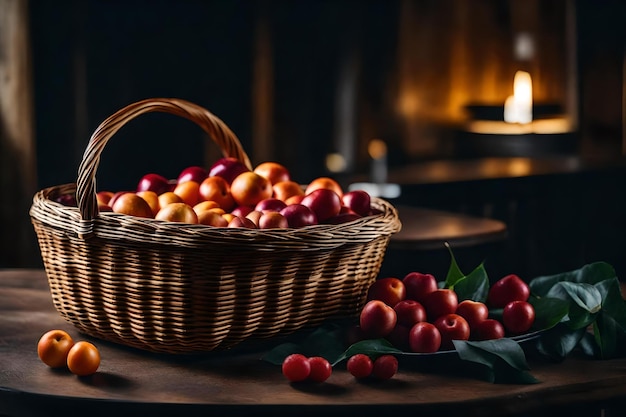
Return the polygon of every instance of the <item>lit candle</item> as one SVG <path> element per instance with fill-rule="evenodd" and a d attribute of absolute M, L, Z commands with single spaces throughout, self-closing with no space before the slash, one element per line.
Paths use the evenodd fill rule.
<path fill-rule="evenodd" d="M 514 93 L 506 99 L 504 106 L 504 121 L 508 123 L 514 123 L 527 124 L 532 122 L 532 107 L 533 103 L 532 94 L 532 81 L 529 72 L 517 71 L 514 78 Z"/>

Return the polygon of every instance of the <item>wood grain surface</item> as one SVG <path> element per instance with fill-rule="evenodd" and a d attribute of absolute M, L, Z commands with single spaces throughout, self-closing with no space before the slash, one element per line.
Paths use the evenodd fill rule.
<path fill-rule="evenodd" d="M 279 341 L 268 341 L 228 351 L 189 356 L 159 355 L 96 340 L 81 334 L 63 320 L 53 308 L 44 272 L 39 269 L 0 270 L 0 415 L 22 416 L 41 415 L 78 415 L 86 412 L 90 416 L 123 414 L 153 415 L 341 415 L 407 413 L 422 416 L 546 414 L 557 408 L 574 416 L 579 410 L 589 416 L 600 410 L 624 410 L 626 395 L 626 359 L 599 361 L 571 358 L 560 364 L 531 362 L 531 373 L 541 382 L 531 385 L 494 384 L 452 373 L 430 372 L 418 367 L 401 365 L 399 373 L 392 380 L 376 383 L 357 382 L 346 370 L 344 364 L 337 365 L 330 379 L 322 384 L 293 385 L 284 380 L 279 367 L 260 360 L 263 353 Z M 36 345 L 41 334 L 53 328 L 65 329 L 76 339 L 92 340 L 100 349 L 102 361 L 99 371 L 90 377 L 77 377 L 64 370 L 50 370 L 37 358 Z"/>

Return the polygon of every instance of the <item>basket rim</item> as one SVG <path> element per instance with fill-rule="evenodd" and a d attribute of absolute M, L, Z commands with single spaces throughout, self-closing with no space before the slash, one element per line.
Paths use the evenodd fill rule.
<path fill-rule="evenodd" d="M 244 242 L 247 248 L 258 250 L 294 249 L 301 250 L 326 248 L 331 249 L 345 244 L 366 243 L 382 236 L 387 237 L 398 232 L 402 226 L 396 208 L 386 200 L 372 196 L 372 207 L 377 209 L 380 213 L 337 224 L 319 224 L 296 228 L 257 229 L 218 227 L 207 225 L 164 221 L 151 218 L 145 218 L 110 212 L 100 212 L 94 219 L 82 220 L 79 207 L 65 205 L 52 199 L 57 194 L 70 193 L 77 187 L 73 182 L 63 185 L 44 188 L 34 195 L 30 213 L 31 219 L 42 226 L 85 239 L 95 237 L 110 240 L 120 240 L 142 244 L 149 243 L 187 247 L 205 247 L 209 241 L 223 245 L 241 246 Z"/>

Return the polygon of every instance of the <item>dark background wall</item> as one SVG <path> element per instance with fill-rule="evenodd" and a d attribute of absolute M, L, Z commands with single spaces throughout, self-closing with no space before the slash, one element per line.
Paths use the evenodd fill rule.
<path fill-rule="evenodd" d="M 222 118 L 238 136 L 255 163 L 266 157 L 283 162 L 302 183 L 327 172 L 323 165 L 326 154 L 337 151 L 337 109 L 343 72 L 355 60 L 356 99 L 351 109 L 355 121 L 355 163 L 348 175 L 367 174 L 368 163 L 364 142 L 380 135 L 389 141 L 391 169 L 444 156 L 420 151 L 437 149 L 441 131 L 434 129 L 450 106 L 439 97 L 451 97 L 460 78 L 470 85 L 480 83 L 469 76 L 482 73 L 491 47 L 508 49 L 512 31 L 525 21 L 545 36 L 539 45 L 544 48 L 568 44 L 563 40 L 566 4 L 576 6 L 573 68 L 569 68 L 560 54 L 551 54 L 553 67 L 543 68 L 537 80 L 538 94 L 557 97 L 566 93 L 561 82 L 551 82 L 549 76 L 577 74 L 573 92 L 578 99 L 580 149 L 578 156 L 597 160 L 592 171 L 480 181 L 471 178 L 454 183 L 423 184 L 419 180 L 405 185 L 402 202 L 505 220 L 512 234 L 504 246 L 478 248 L 465 258 L 469 266 L 477 259 L 488 258 L 498 272 L 512 269 L 530 275 L 559 271 L 599 259 L 610 260 L 623 272 L 622 250 L 626 228 L 624 224 L 624 170 L 614 161 L 624 156 L 623 85 L 626 5 L 623 1 L 559 0 L 554 2 L 485 0 L 473 3 L 454 0 L 331 1 L 71 0 L 56 1 L 30 0 L 29 7 L 36 155 L 37 189 L 74 181 L 87 141 L 100 122 L 126 104 L 148 97 L 179 97 L 198 103 Z M 140 176 L 153 170 L 172 178 L 187 165 L 206 165 L 219 154 L 198 128 L 186 120 L 150 114 L 129 123 L 106 147 L 97 176 L 99 187 L 116 190 L 134 187 Z M 405 133 L 394 100 L 402 90 L 404 73 L 413 71 L 427 97 L 418 141 Z M 261 113 L 268 119 L 267 142 L 260 141 L 256 122 Z M 447 266 L 446 252 L 424 255 L 438 267 Z M 504 70 L 502 78 L 482 80 L 482 84 L 510 85 L 510 74 Z M 259 67 L 271 87 L 268 94 L 259 96 Z M 494 65 L 505 65 L 509 56 L 499 54 Z M 7 255 L 0 266 L 13 266 L 13 257 Z M 419 56 L 417 62 L 406 62 L 406 54 Z M 266 68 L 259 64 L 263 57 L 271 59 Z M 19 265 L 40 265 L 37 258 Z M 541 17 L 534 21 L 526 8 Z"/>

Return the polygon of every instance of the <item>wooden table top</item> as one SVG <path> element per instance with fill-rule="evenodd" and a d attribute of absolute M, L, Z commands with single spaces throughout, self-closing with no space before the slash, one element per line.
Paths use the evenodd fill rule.
<path fill-rule="evenodd" d="M 397 207 L 399 217 L 402 223 L 402 229 L 390 238 L 390 249 L 408 249 L 419 250 L 444 249 L 444 243 L 448 242 L 454 247 L 470 246 L 505 239 L 507 235 L 507 227 L 505 223 L 498 220 L 471 216 L 457 213 L 402 205 L 398 205 Z"/>
<path fill-rule="evenodd" d="M 232 351 L 189 356 L 158 355 L 93 339 L 79 333 L 54 310 L 43 270 L 0 270 L 0 415 L 15 416 L 44 415 L 109 415 L 134 413 L 138 415 L 288 415 L 331 415 L 379 412 L 389 413 L 406 412 L 419 416 L 476 415 L 512 415 L 516 413 L 534 413 L 554 407 L 582 409 L 589 404 L 618 407 L 626 406 L 626 359 L 599 361 L 571 358 L 560 364 L 531 363 L 531 372 L 541 383 L 530 385 L 493 384 L 472 378 L 403 369 L 392 379 L 381 383 L 358 383 L 340 363 L 326 383 L 315 385 L 290 385 L 282 376 L 280 368 L 260 360 L 263 350 Z M 67 371 L 51 370 L 38 360 L 36 342 L 45 331 L 55 328 L 65 329 L 76 339 L 92 340 L 98 347 L 103 358 L 99 372 L 89 377 L 76 377 Z"/>

